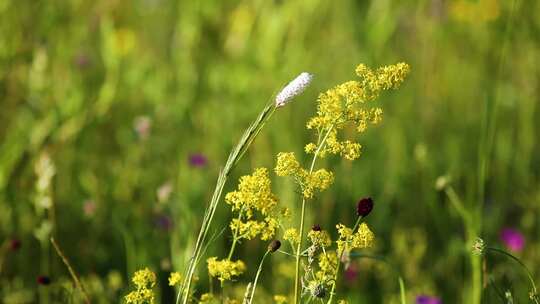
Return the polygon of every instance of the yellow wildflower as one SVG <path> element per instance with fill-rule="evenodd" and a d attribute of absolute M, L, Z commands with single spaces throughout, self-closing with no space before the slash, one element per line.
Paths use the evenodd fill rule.
<path fill-rule="evenodd" d="M 277 198 L 271 191 L 271 182 L 266 168 L 257 168 L 252 175 L 248 175 L 241 177 L 238 187 L 239 190 L 228 193 L 225 198 L 226 203 L 230 204 L 233 208 L 233 210 L 244 210 L 252 212 L 253 209 L 261 211 L 262 215 L 266 215 L 277 205 Z"/>
<path fill-rule="evenodd" d="M 322 191 L 328 188 L 333 182 L 334 178 L 332 173 L 324 169 L 320 169 L 314 172 L 309 173 L 306 169 L 301 168 L 293 153 L 291 152 L 286 153 L 280 152 L 277 157 L 277 163 L 275 169 L 276 174 L 279 176 L 292 176 L 300 184 L 304 198 L 312 198 L 316 192 Z"/>
<path fill-rule="evenodd" d="M 358 248 L 359 249 L 372 247 L 375 237 L 373 232 L 369 228 L 367 224 L 361 223 L 357 230 L 355 234 L 352 229 L 347 227 L 343 224 L 339 224 L 336 226 L 338 231 L 339 236 L 339 240 L 337 242 L 338 248 L 338 252 L 347 251 Z"/>
<path fill-rule="evenodd" d="M 308 232 L 308 237 L 312 243 L 314 245 L 318 247 L 329 247 L 331 244 L 331 240 L 330 236 L 327 231 L 321 230 L 320 231 L 314 230 L 310 230 L 309 234 Z"/>
<path fill-rule="evenodd" d="M 284 231 L 283 239 L 289 241 L 295 245 L 299 243 L 300 239 L 300 237 L 296 228 L 290 228 Z"/>
<path fill-rule="evenodd" d="M 143 269 L 135 272 L 135 273 L 132 279 L 133 283 L 138 287 L 136 288 L 148 288 L 146 287 L 152 288 L 155 286 L 156 282 L 156 276 L 149 268 L 145 268 Z"/>
<path fill-rule="evenodd" d="M 319 269 L 316 274 L 316 277 L 319 281 L 331 284 L 335 276 L 337 269 L 338 261 L 338 257 L 336 251 L 329 251 L 325 253 L 321 253 L 318 257 L 318 261 Z"/>
<path fill-rule="evenodd" d="M 211 293 L 205 293 L 201 295 L 199 302 L 201 304 L 205 303 L 209 303 L 213 301 L 215 298 L 213 294 Z"/>
<path fill-rule="evenodd" d="M 360 144 L 346 140 L 344 141 L 338 139 L 338 131 L 344 128 L 349 123 L 355 125 L 358 132 L 364 132 L 370 124 L 378 124 L 382 119 L 382 109 L 375 107 L 366 107 L 364 103 L 376 99 L 382 91 L 397 88 L 404 80 L 410 69 L 406 63 L 399 63 L 395 65 L 387 66 L 372 70 L 362 63 L 356 67 L 356 74 L 360 77 L 360 81 L 349 81 L 339 85 L 320 94 L 318 100 L 317 115 L 308 121 L 307 128 L 316 130 L 319 138 L 325 138 L 320 144 L 311 143 L 305 146 L 306 153 L 314 153 L 318 152 L 321 157 L 325 157 L 328 153 L 333 154 L 338 154 L 349 160 L 354 160 L 360 156 Z"/>
<path fill-rule="evenodd" d="M 276 304 L 286 304 L 287 302 L 287 297 L 283 295 L 274 295 L 273 299 Z"/>
<path fill-rule="evenodd" d="M 136 290 L 131 292 L 125 296 L 126 303 L 138 304 L 149 303 L 154 303 L 154 294 L 152 289 L 156 283 L 156 275 L 152 271 L 147 268 L 143 269 L 135 272 L 133 276 L 132 281 L 136 286 Z"/>
<path fill-rule="evenodd" d="M 182 275 L 178 272 L 172 272 L 169 277 L 169 286 L 173 286 L 178 285 L 181 283 L 182 279 Z"/>
<path fill-rule="evenodd" d="M 260 236 L 261 240 L 268 240 L 272 239 L 279 225 L 277 218 L 281 212 L 277 206 L 277 198 L 271 191 L 271 182 L 266 168 L 257 168 L 252 175 L 241 176 L 237 191 L 230 192 L 226 195 L 225 200 L 228 204 L 232 206 L 232 210 L 239 213 L 238 217 L 232 220 L 230 224 L 230 229 L 234 232 L 236 240 L 243 239 L 253 239 Z M 256 210 L 264 216 L 264 220 L 260 221 L 252 219 Z"/>
<path fill-rule="evenodd" d="M 367 224 L 363 223 L 361 223 L 357 231 L 354 235 L 352 239 L 352 248 L 359 248 L 359 249 L 372 247 L 373 246 L 374 238 L 375 238 L 374 234 L 369 228 Z"/>
<path fill-rule="evenodd" d="M 231 280 L 232 278 L 240 275 L 246 270 L 246 266 L 241 260 L 235 261 L 231 261 L 226 259 L 224 260 L 219 260 L 218 261 L 216 257 L 212 257 L 207 260 L 208 267 L 208 271 L 210 276 L 218 278 L 222 282 L 227 280 Z"/>
<path fill-rule="evenodd" d="M 296 175 L 300 169 L 300 165 L 298 161 L 297 161 L 293 152 L 280 152 L 277 156 L 277 163 L 275 169 L 276 174 L 279 176 L 287 176 Z"/>

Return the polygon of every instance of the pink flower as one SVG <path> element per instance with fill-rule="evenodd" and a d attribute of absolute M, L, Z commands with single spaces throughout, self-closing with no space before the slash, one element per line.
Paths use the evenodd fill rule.
<path fill-rule="evenodd" d="M 511 228 L 505 228 L 501 230 L 500 234 L 500 238 L 501 240 L 509 250 L 516 252 L 519 252 L 523 250 L 525 243 L 525 239 L 522 233 L 515 229 Z"/>
<path fill-rule="evenodd" d="M 85 216 L 89 217 L 93 217 L 93 216 L 95 213 L 97 206 L 94 200 L 88 199 L 83 204 L 83 211 L 85 215 Z"/>

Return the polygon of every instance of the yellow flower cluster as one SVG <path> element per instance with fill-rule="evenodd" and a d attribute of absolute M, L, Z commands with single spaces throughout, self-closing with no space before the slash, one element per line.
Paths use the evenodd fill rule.
<path fill-rule="evenodd" d="M 339 236 L 339 240 L 337 242 L 338 247 L 338 251 L 340 254 L 344 251 L 342 250 L 349 251 L 356 248 L 360 249 L 372 247 L 375 237 L 373 232 L 369 228 L 367 224 L 363 223 L 358 227 L 358 229 L 355 234 L 352 229 L 347 227 L 343 224 L 339 224 L 336 226 L 338 231 Z"/>
<path fill-rule="evenodd" d="M 178 272 L 172 272 L 169 277 L 168 282 L 169 280 L 169 286 L 173 286 L 180 285 L 180 284 L 182 281 L 182 275 Z"/>
<path fill-rule="evenodd" d="M 308 233 L 308 237 L 313 245 L 317 247 L 325 247 L 325 248 L 330 246 L 332 241 L 331 240 L 330 236 L 327 231 L 322 230 L 318 231 L 312 230 Z"/>
<path fill-rule="evenodd" d="M 283 239 L 289 241 L 294 245 L 298 244 L 300 240 L 300 237 L 296 228 L 290 228 L 286 230 L 285 231 L 283 235 Z"/>
<path fill-rule="evenodd" d="M 362 63 L 356 67 L 356 74 L 360 77 L 360 81 L 348 81 L 320 94 L 318 100 L 317 115 L 308 121 L 307 128 L 317 130 L 319 142 L 306 145 L 305 149 L 306 153 L 318 153 L 322 158 L 329 154 L 338 154 L 349 160 L 354 160 L 360 156 L 361 144 L 347 140 L 339 140 L 338 131 L 346 127 L 348 123 L 354 124 L 359 133 L 365 132 L 369 124 L 378 124 L 382 119 L 382 109 L 377 107 L 366 107 L 364 103 L 376 99 L 382 91 L 398 87 L 404 80 L 410 69 L 406 63 L 399 63 L 395 65 L 387 66 L 372 70 Z"/>
<path fill-rule="evenodd" d="M 329 252 L 321 253 L 318 257 L 318 261 L 319 271 L 317 271 L 316 276 L 317 280 L 326 284 L 331 284 L 336 274 L 338 262 L 338 257 L 336 251 L 327 251 Z"/>
<path fill-rule="evenodd" d="M 279 223 L 277 219 L 273 217 L 266 217 L 263 221 L 249 220 L 244 222 L 239 219 L 233 219 L 230 224 L 230 229 L 237 234 L 237 238 L 240 239 L 244 238 L 250 240 L 255 238 L 258 236 L 264 241 L 272 239 L 276 231 L 279 227 Z"/>
<path fill-rule="evenodd" d="M 152 271 L 147 268 L 143 269 L 135 272 L 132 281 L 136 285 L 136 290 L 131 292 L 125 296 L 126 303 L 131 304 L 137 304 L 154 303 L 154 294 L 152 289 L 156 283 L 156 275 Z"/>
<path fill-rule="evenodd" d="M 218 261 L 216 257 L 212 257 L 207 260 L 208 268 L 209 275 L 218 279 L 222 282 L 227 281 L 225 280 L 230 280 L 234 277 L 241 275 L 246 269 L 245 263 L 240 260 L 235 261 L 231 261 L 227 259 L 219 260 Z"/>
<path fill-rule="evenodd" d="M 274 295 L 273 299 L 276 304 L 286 304 L 287 302 L 287 297 L 283 295 Z"/>
<path fill-rule="evenodd" d="M 238 190 L 229 193 L 224 197 L 227 204 L 231 205 L 233 211 L 239 212 L 238 218 L 231 221 L 230 227 L 235 234 L 237 239 L 252 239 L 258 236 L 263 240 L 269 240 L 274 236 L 279 224 L 275 215 L 280 212 L 277 209 L 277 198 L 271 191 L 271 182 L 266 168 L 257 168 L 252 175 L 247 175 L 240 178 Z M 264 216 L 264 220 L 258 221 L 253 219 L 255 211 L 259 211 Z"/>
<path fill-rule="evenodd" d="M 211 293 L 205 293 L 200 296 L 199 304 L 213 303 L 211 302 L 213 302 L 215 298 L 213 294 Z"/>
<path fill-rule="evenodd" d="M 279 176 L 292 176 L 300 185 L 302 189 L 302 193 L 305 198 L 312 198 L 316 192 L 320 192 L 330 187 L 334 179 L 333 173 L 328 171 L 325 169 L 320 169 L 310 173 L 310 172 L 302 168 L 297 160 L 293 152 L 279 152 L 277 158 L 277 163 L 275 169 L 276 174 Z"/>

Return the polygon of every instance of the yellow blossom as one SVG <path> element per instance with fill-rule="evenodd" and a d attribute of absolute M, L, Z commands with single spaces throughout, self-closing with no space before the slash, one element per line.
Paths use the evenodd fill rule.
<path fill-rule="evenodd" d="M 359 249 L 372 247 L 373 246 L 374 238 L 375 238 L 374 234 L 369 228 L 367 224 L 363 223 L 361 223 L 357 231 L 354 235 L 352 239 L 352 248 L 359 248 Z"/>
<path fill-rule="evenodd" d="M 136 288 L 148 288 L 146 287 L 152 288 L 155 286 L 156 282 L 156 275 L 149 268 L 145 268 L 143 269 L 135 272 L 135 273 L 132 279 L 133 283 L 138 287 Z"/>
<path fill-rule="evenodd" d="M 211 293 L 205 293 L 201 295 L 199 303 L 201 304 L 205 303 L 209 303 L 213 301 L 214 299 L 214 295 Z"/>
<path fill-rule="evenodd" d="M 300 165 L 298 161 L 297 161 L 293 152 L 280 152 L 277 156 L 277 163 L 275 169 L 276 174 L 279 176 L 289 176 L 297 174 L 300 169 Z"/>
<path fill-rule="evenodd" d="M 273 299 L 276 304 L 286 304 L 287 302 L 287 297 L 283 295 L 274 295 Z"/>
<path fill-rule="evenodd" d="M 178 272 L 172 272 L 169 277 L 169 286 L 173 286 L 178 285 L 181 283 L 182 279 L 182 275 Z"/>
<path fill-rule="evenodd" d="M 268 240 L 272 239 L 279 225 L 277 218 L 283 210 L 277 209 L 277 198 L 271 191 L 271 182 L 266 168 L 257 168 L 252 175 L 241 176 L 237 191 L 230 192 L 226 195 L 225 200 L 228 204 L 232 206 L 232 210 L 239 213 L 237 217 L 231 221 L 230 226 L 236 240 L 243 239 L 253 239 L 259 236 L 261 240 Z M 253 219 L 256 211 L 261 213 L 264 217 L 263 221 Z"/>
<path fill-rule="evenodd" d="M 331 244 L 331 239 L 327 231 L 322 230 L 318 231 L 314 230 L 312 230 L 308 233 L 308 237 L 312 243 L 314 245 L 318 247 L 329 247 Z"/>
<path fill-rule="evenodd" d="M 231 261 L 226 259 L 224 260 L 219 260 L 218 261 L 216 257 L 212 257 L 207 260 L 208 267 L 208 271 L 210 276 L 218 278 L 222 282 L 230 280 L 234 277 L 241 275 L 246 269 L 245 264 L 241 260 L 235 261 Z"/>
<path fill-rule="evenodd" d="M 311 143 L 305 146 L 306 153 L 318 153 L 320 157 L 324 157 L 328 154 L 338 154 L 349 160 L 354 160 L 360 156 L 360 144 L 347 140 L 338 139 L 338 131 L 346 127 L 349 123 L 356 126 L 357 131 L 361 133 L 365 131 L 369 124 L 378 124 L 382 119 L 382 108 L 367 106 L 366 102 L 376 99 L 382 91 L 397 88 L 404 80 L 410 69 L 408 65 L 404 63 L 386 66 L 373 70 L 363 64 L 357 65 L 356 74 L 360 77 L 360 81 L 349 81 L 339 85 L 320 94 L 318 100 L 317 115 L 308 121 L 307 128 L 316 130 L 319 139 L 325 138 L 317 144 Z"/>
<path fill-rule="evenodd" d="M 358 248 L 359 249 L 368 248 L 373 246 L 374 239 L 375 237 L 373 232 L 371 231 L 366 223 L 361 223 L 356 232 L 342 224 L 339 224 L 336 226 L 338 231 L 339 236 L 339 240 L 337 242 L 338 248 L 338 252 L 347 251 Z"/>
<path fill-rule="evenodd" d="M 319 270 L 316 274 L 316 277 L 319 281 L 331 284 L 331 282 L 335 276 L 337 270 L 338 260 L 337 253 L 334 251 L 327 251 L 329 252 L 321 253 L 318 257 L 318 262 Z"/>
<path fill-rule="evenodd" d="M 267 215 L 271 209 L 275 207 L 277 203 L 277 198 L 271 191 L 271 182 L 266 168 L 257 168 L 252 175 L 248 175 L 241 177 L 238 187 L 239 190 L 228 193 L 225 198 L 226 203 L 230 204 L 233 208 L 233 210 L 244 210 L 252 212 L 253 209 L 261 211 L 262 215 Z"/>
<path fill-rule="evenodd" d="M 156 275 L 152 271 L 147 268 L 143 269 L 135 272 L 133 276 L 132 281 L 136 286 L 136 290 L 131 292 L 125 296 L 126 303 L 133 304 L 139 304 L 150 303 L 150 304 L 154 303 L 154 299 L 155 297 L 152 289 L 156 283 Z"/>
<path fill-rule="evenodd" d="M 300 237 L 296 228 L 290 228 L 284 231 L 283 239 L 289 241 L 295 245 L 299 243 L 300 239 Z"/>

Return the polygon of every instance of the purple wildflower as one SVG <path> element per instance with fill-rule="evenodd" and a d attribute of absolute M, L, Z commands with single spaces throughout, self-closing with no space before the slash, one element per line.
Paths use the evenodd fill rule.
<path fill-rule="evenodd" d="M 525 243 L 525 239 L 522 233 L 515 229 L 511 228 L 505 228 L 501 230 L 500 237 L 501 240 L 509 250 L 516 252 L 519 252 L 523 250 Z"/>
<path fill-rule="evenodd" d="M 416 304 L 442 304 L 442 302 L 440 298 L 432 296 L 422 295 L 420 295 L 416 297 Z"/>
<path fill-rule="evenodd" d="M 191 154 L 189 157 L 189 164 L 193 167 L 202 167 L 206 166 L 207 162 L 207 158 L 203 154 L 195 153 L 196 154 Z"/>
<path fill-rule="evenodd" d="M 172 220 L 168 215 L 162 214 L 157 214 L 154 219 L 154 223 L 156 227 L 157 228 L 161 230 L 168 231 L 172 229 L 173 224 Z"/>

